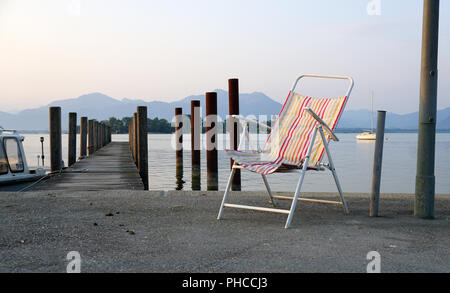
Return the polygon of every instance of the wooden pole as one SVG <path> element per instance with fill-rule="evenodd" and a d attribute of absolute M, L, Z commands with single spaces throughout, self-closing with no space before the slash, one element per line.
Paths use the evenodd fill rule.
<path fill-rule="evenodd" d="M 80 122 L 80 158 L 85 158 L 87 155 L 87 143 L 88 123 L 88 118 L 86 117 L 81 117 Z"/>
<path fill-rule="evenodd" d="M 100 145 L 103 149 L 104 145 L 104 125 L 101 121 L 100 126 Z"/>
<path fill-rule="evenodd" d="M 239 83 L 238 79 L 228 79 L 229 93 L 229 110 L 230 120 L 229 118 L 230 128 L 230 148 L 237 151 L 239 144 L 239 121 L 231 118 L 232 115 L 239 115 Z M 236 169 L 232 182 L 232 191 L 241 191 L 241 173 L 239 169 Z M 231 169 L 234 164 L 234 160 L 230 159 L 230 163 Z"/>
<path fill-rule="evenodd" d="M 61 107 L 49 107 L 49 119 L 50 141 L 50 158 L 51 164 L 50 162 L 51 172 L 61 171 L 62 167 L 62 148 L 61 125 Z"/>
<path fill-rule="evenodd" d="M 93 148 L 95 153 L 98 149 L 98 137 L 97 139 L 98 133 L 98 122 L 94 120 L 93 125 Z"/>
<path fill-rule="evenodd" d="M 383 154 L 384 138 L 386 111 L 378 111 L 377 125 L 376 134 L 376 142 L 374 156 L 373 174 L 372 181 L 372 188 L 370 206 L 370 217 L 378 217 L 379 204 L 380 188 L 381 184 L 382 164 Z"/>
<path fill-rule="evenodd" d="M 177 185 L 176 189 L 178 190 L 182 190 L 183 186 L 183 130 L 183 117 L 182 108 L 175 108 L 175 137 L 176 159 L 176 179 Z"/>
<path fill-rule="evenodd" d="M 138 119 L 136 111 L 133 115 L 133 124 L 132 128 L 133 134 L 132 132 L 133 144 L 133 150 L 135 158 L 135 163 L 137 167 L 138 165 L 138 146 L 139 148 L 138 141 Z"/>
<path fill-rule="evenodd" d="M 418 139 L 417 171 L 416 176 L 415 198 L 414 213 L 415 217 L 425 219 L 433 219 L 435 215 L 435 150 L 437 111 L 438 68 L 438 53 L 440 0 L 424 0 L 423 25 L 421 69 L 419 120 Z"/>
<path fill-rule="evenodd" d="M 132 145 L 132 136 L 131 138 L 132 132 L 131 128 L 132 124 L 132 119 L 129 123 L 128 127 L 128 131 L 129 143 L 130 148 L 133 159 L 134 162 L 133 146 Z"/>
<path fill-rule="evenodd" d="M 201 144 L 200 140 L 201 134 L 200 105 L 200 101 L 194 99 L 191 103 L 191 154 L 192 168 L 192 190 L 201 190 Z"/>
<path fill-rule="evenodd" d="M 137 130 L 138 154 L 138 170 L 144 185 L 144 189 L 147 190 L 149 189 L 148 166 L 148 142 L 147 119 L 147 107 L 143 106 L 139 106 L 137 109 L 137 124 L 138 132 Z"/>
<path fill-rule="evenodd" d="M 206 132 L 207 154 L 207 190 L 215 191 L 219 190 L 218 175 L 218 162 L 217 139 L 217 93 L 213 92 L 208 92 L 210 93 L 206 93 Z"/>
<path fill-rule="evenodd" d="M 71 112 L 70 114 L 69 112 L 68 131 L 68 166 L 72 166 L 76 161 L 76 136 L 77 118 L 77 114 L 73 112 Z"/>
<path fill-rule="evenodd" d="M 94 153 L 94 120 L 89 120 L 88 123 L 88 154 L 91 155 Z"/>
<path fill-rule="evenodd" d="M 100 122 L 95 123 L 97 124 L 96 141 L 97 139 L 97 150 L 101 149 L 101 144 L 100 139 L 101 135 L 100 128 Z"/>

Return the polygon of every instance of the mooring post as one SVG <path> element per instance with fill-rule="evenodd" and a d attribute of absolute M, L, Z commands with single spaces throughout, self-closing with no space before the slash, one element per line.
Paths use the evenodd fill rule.
<path fill-rule="evenodd" d="M 94 153 L 94 121 L 92 120 L 88 120 L 88 154 L 91 155 Z"/>
<path fill-rule="evenodd" d="M 200 105 L 200 101 L 194 99 L 191 103 L 191 145 L 192 177 L 192 190 L 201 190 L 201 124 Z"/>
<path fill-rule="evenodd" d="M 206 132 L 207 154 L 207 190 L 215 191 L 219 190 L 218 175 L 218 162 L 217 139 L 217 92 L 207 92 L 206 95 Z"/>
<path fill-rule="evenodd" d="M 98 133 L 97 121 L 94 120 L 93 123 L 93 152 L 96 152 L 98 150 L 97 139 L 97 131 Z"/>
<path fill-rule="evenodd" d="M 148 166 L 148 142 L 147 119 L 147 107 L 143 106 L 139 106 L 137 109 L 137 124 L 138 132 L 137 130 L 138 153 L 138 169 L 144 185 L 144 189 L 147 190 L 149 189 Z"/>
<path fill-rule="evenodd" d="M 81 117 L 80 120 L 80 158 L 85 158 L 87 155 L 87 143 L 88 123 L 88 118 L 86 117 Z"/>
<path fill-rule="evenodd" d="M 104 124 L 102 121 L 100 124 L 100 146 L 103 147 L 104 147 L 105 143 L 104 145 Z"/>
<path fill-rule="evenodd" d="M 374 159 L 372 181 L 372 185 L 370 205 L 370 217 L 378 217 L 379 213 L 379 201 L 381 182 L 382 166 L 384 139 L 385 125 L 386 111 L 378 111 L 377 123 L 376 134 L 376 142 L 375 146 Z"/>
<path fill-rule="evenodd" d="M 131 119 L 128 125 L 128 132 L 129 144 L 131 152 L 133 159 L 134 160 L 133 148 L 132 143 L 132 139 L 131 135 L 132 131 L 131 132 L 132 119 Z"/>
<path fill-rule="evenodd" d="M 139 148 L 138 141 L 138 119 L 136 111 L 134 114 L 133 112 L 133 124 L 132 129 L 133 133 L 132 135 L 133 141 L 133 145 L 134 147 L 133 152 L 135 157 L 135 161 L 136 167 L 138 164 L 138 146 Z"/>
<path fill-rule="evenodd" d="M 436 133 L 437 101 L 438 71 L 438 51 L 439 29 L 439 0 L 424 0 L 423 24 L 422 45 L 422 54 L 420 97 L 418 141 L 417 170 L 416 179 L 414 214 L 416 218 L 433 219 L 435 215 L 435 148 Z"/>
<path fill-rule="evenodd" d="M 103 138 L 104 146 L 108 145 L 107 144 L 107 126 L 104 122 L 103 125 Z"/>
<path fill-rule="evenodd" d="M 175 108 L 175 137 L 176 159 L 176 190 L 183 190 L 183 125 L 184 127 L 183 121 L 183 117 L 182 108 Z"/>
<path fill-rule="evenodd" d="M 238 79 L 228 79 L 229 93 L 229 115 L 230 115 L 229 119 L 230 131 L 230 148 L 237 151 L 239 144 L 239 128 L 240 130 L 239 120 L 232 118 L 232 115 L 239 115 L 239 83 Z M 232 182 L 232 191 L 241 191 L 241 174 L 240 169 L 236 169 Z M 232 169 L 234 161 L 230 158 L 230 165 Z"/>
<path fill-rule="evenodd" d="M 101 141 L 101 123 L 99 122 L 97 122 L 97 148 L 98 150 L 102 148 Z"/>
<path fill-rule="evenodd" d="M 68 131 L 68 166 L 72 166 L 76 161 L 76 138 L 77 118 L 77 114 L 73 112 L 71 112 L 70 114 L 69 112 Z"/>
<path fill-rule="evenodd" d="M 49 114 L 50 146 L 50 162 L 51 172 L 56 172 L 61 170 L 63 166 L 62 165 L 62 148 L 61 125 L 61 107 L 49 107 Z"/>

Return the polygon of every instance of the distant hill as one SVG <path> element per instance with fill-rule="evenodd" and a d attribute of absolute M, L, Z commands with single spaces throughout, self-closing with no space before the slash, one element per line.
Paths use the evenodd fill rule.
<path fill-rule="evenodd" d="M 163 118 L 171 122 L 175 107 L 182 107 L 184 114 L 190 114 L 190 100 L 201 100 L 203 116 L 205 116 L 205 95 L 190 96 L 175 102 L 166 102 L 156 101 L 148 102 L 141 100 L 126 99 L 118 100 L 101 93 L 92 93 L 75 98 L 56 101 L 42 107 L 24 110 L 15 114 L 0 112 L 0 126 L 20 130 L 48 130 L 48 107 L 53 106 L 60 106 L 62 110 L 62 129 L 66 131 L 68 112 L 77 112 L 78 116 L 94 117 L 98 120 L 105 120 L 111 117 L 121 118 L 130 116 L 135 111 L 137 106 L 147 106 L 149 118 Z M 242 115 L 277 115 L 281 108 L 281 104 L 273 100 L 264 94 L 259 92 L 240 94 L 240 111 Z M 370 128 L 370 110 L 346 110 L 339 124 L 340 129 Z M 418 112 L 402 115 L 388 112 L 386 123 L 386 128 L 412 130 L 417 129 L 418 121 Z M 218 115 L 224 119 L 228 113 L 228 92 L 223 90 L 215 90 L 218 94 Z M 450 129 L 450 108 L 438 111 L 438 129 Z"/>

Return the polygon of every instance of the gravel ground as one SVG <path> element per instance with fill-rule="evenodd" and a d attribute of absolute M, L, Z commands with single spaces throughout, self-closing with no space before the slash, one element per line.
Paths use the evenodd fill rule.
<path fill-rule="evenodd" d="M 368 218 L 369 198 L 367 194 L 347 194 L 351 215 L 345 216 L 340 207 L 308 203 L 299 203 L 291 229 L 284 230 L 285 215 L 226 209 L 223 221 L 216 220 L 222 193 L 210 192 L 115 191 L 93 192 L 80 192 L 49 191 L 21 193 L 0 192 L 0 272 L 65 272 L 68 261 L 65 256 L 71 251 L 78 251 L 81 256 L 81 272 L 88 272 L 349 272 L 366 272 L 368 251 L 378 251 L 381 255 L 381 272 L 450 272 L 450 196 L 436 196 L 436 220 L 422 220 L 412 217 L 414 197 L 410 195 L 382 195 L 380 206 L 381 218 Z M 232 194 L 233 202 L 248 204 L 268 204 L 268 198 L 262 193 L 241 192 Z M 336 199 L 336 194 L 313 194 L 324 199 Z M 288 207 L 289 202 L 284 202 L 281 207 Z"/>

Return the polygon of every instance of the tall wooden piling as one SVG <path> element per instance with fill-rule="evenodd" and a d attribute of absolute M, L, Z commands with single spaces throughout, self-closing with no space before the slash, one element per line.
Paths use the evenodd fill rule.
<path fill-rule="evenodd" d="M 136 111 L 134 114 L 133 112 L 133 117 L 132 124 L 133 122 L 132 129 L 133 147 L 133 151 L 135 158 L 135 163 L 137 167 L 138 163 L 138 146 L 139 148 L 138 141 L 138 119 Z"/>
<path fill-rule="evenodd" d="M 88 154 L 91 155 L 94 153 L 94 120 L 88 120 Z"/>
<path fill-rule="evenodd" d="M 98 138 L 97 140 L 98 132 L 98 122 L 94 120 L 93 123 L 93 152 L 96 152 L 98 149 Z"/>
<path fill-rule="evenodd" d="M 99 135 L 100 141 L 100 146 L 101 148 L 104 147 L 104 125 L 101 121 L 100 124 L 100 137 Z"/>
<path fill-rule="evenodd" d="M 217 139 L 217 93 L 213 92 L 207 92 L 206 95 L 206 133 L 207 155 L 207 190 L 217 191 L 219 189 L 218 176 L 218 162 Z"/>
<path fill-rule="evenodd" d="M 137 109 L 137 126 L 138 132 L 137 130 L 138 153 L 138 170 L 144 185 L 144 189 L 147 190 L 149 189 L 148 166 L 148 142 L 147 119 L 147 107 L 143 106 L 139 106 Z"/>
<path fill-rule="evenodd" d="M 62 148 L 61 125 L 61 107 L 49 107 L 49 119 L 50 141 L 50 158 L 51 164 L 50 162 L 51 172 L 61 171 L 62 167 Z"/>
<path fill-rule="evenodd" d="M 440 0 L 424 0 L 423 21 L 421 69 L 420 93 L 419 114 L 418 141 L 417 164 L 414 212 L 415 217 L 425 219 L 433 219 L 435 215 L 435 162 L 437 107 L 438 81 L 438 56 L 440 5 Z"/>
<path fill-rule="evenodd" d="M 71 112 L 70 114 L 69 112 L 68 127 L 68 166 L 72 166 L 76 161 L 76 138 L 77 118 L 77 114 L 73 112 Z"/>
<path fill-rule="evenodd" d="M 386 111 L 378 111 L 377 125 L 376 134 L 376 142 L 374 156 L 373 174 L 372 181 L 371 201 L 370 206 L 370 217 L 378 217 L 378 212 L 380 191 L 381 181 L 382 161 L 383 155 L 384 137 L 385 125 Z"/>
<path fill-rule="evenodd" d="M 192 177 L 192 190 L 201 190 L 201 140 L 201 135 L 200 101 L 194 99 L 191 103 L 191 145 Z"/>
<path fill-rule="evenodd" d="M 104 122 L 103 124 L 103 145 L 106 146 L 107 144 L 107 126 Z"/>
<path fill-rule="evenodd" d="M 87 143 L 88 123 L 88 118 L 86 117 L 81 117 L 80 120 L 80 158 L 83 158 L 87 156 Z"/>
<path fill-rule="evenodd" d="M 96 137 L 97 143 L 97 150 L 101 149 L 101 144 L 100 139 L 101 135 L 100 128 L 100 122 L 98 122 L 96 123 L 97 127 Z"/>
<path fill-rule="evenodd" d="M 231 117 L 233 115 L 239 115 L 239 83 L 238 79 L 228 79 L 229 93 L 229 110 L 230 120 L 229 118 L 230 128 L 230 149 L 237 150 L 239 146 L 239 121 Z M 236 169 L 232 182 L 232 191 L 241 191 L 241 174 L 240 169 Z M 234 161 L 230 158 L 230 165 L 232 169 Z"/>
<path fill-rule="evenodd" d="M 183 180 L 183 117 L 182 108 L 175 108 L 175 137 L 176 159 L 176 190 L 182 190 L 184 181 Z"/>

